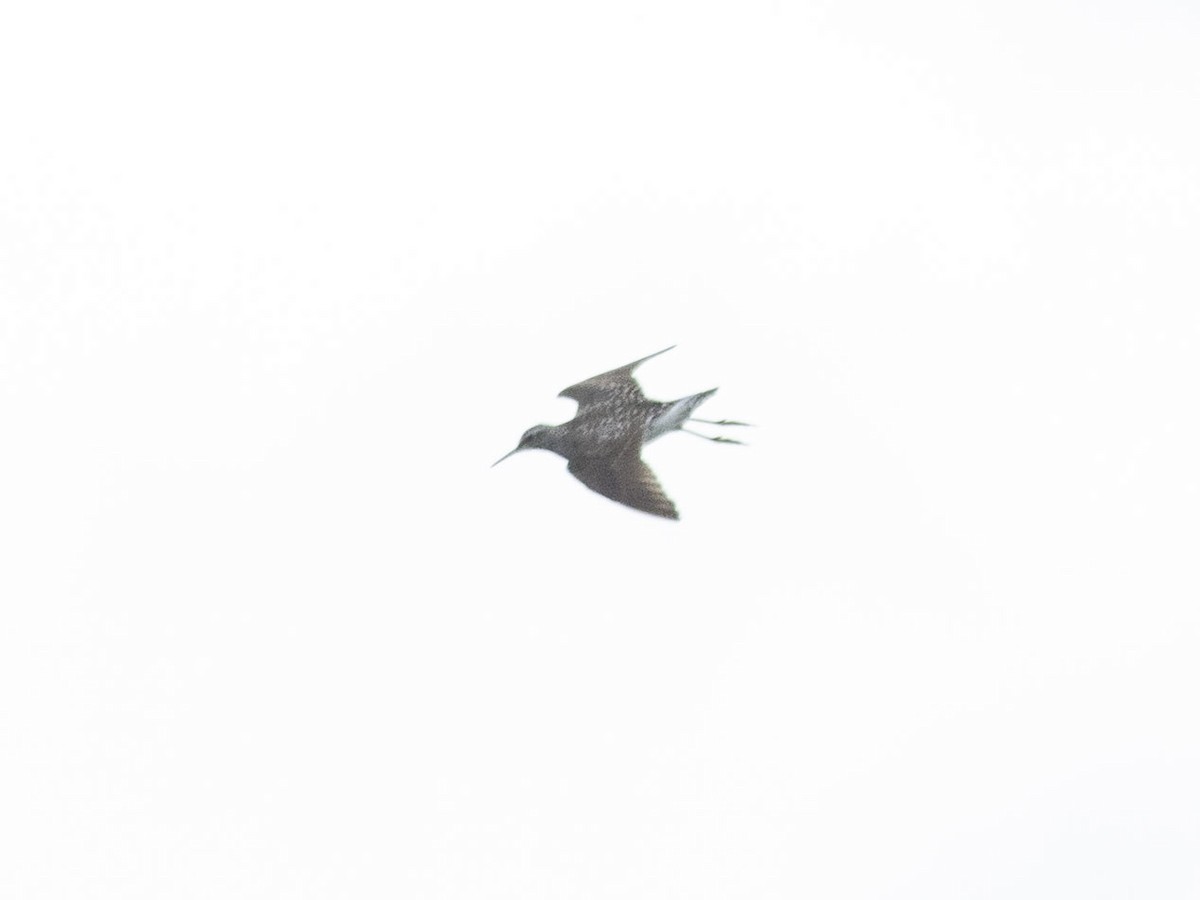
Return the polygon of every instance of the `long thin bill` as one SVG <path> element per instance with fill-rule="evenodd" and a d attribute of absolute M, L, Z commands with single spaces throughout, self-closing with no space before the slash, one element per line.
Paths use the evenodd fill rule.
<path fill-rule="evenodd" d="M 518 447 L 503 456 L 495 462 L 493 463 L 491 467 L 494 467 L 503 461 L 517 452 L 520 448 Z"/>

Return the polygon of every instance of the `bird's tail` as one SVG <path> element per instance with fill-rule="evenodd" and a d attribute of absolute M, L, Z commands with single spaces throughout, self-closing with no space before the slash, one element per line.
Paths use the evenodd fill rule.
<path fill-rule="evenodd" d="M 709 436 L 683 428 L 684 424 L 689 421 L 711 425 L 726 426 L 739 426 L 748 427 L 749 423 L 725 419 L 719 420 L 708 420 L 692 417 L 691 412 L 709 397 L 716 392 L 716 388 L 686 398 L 678 403 L 686 405 L 687 414 L 677 427 L 689 434 L 693 434 L 717 442 L 739 444 L 744 442 L 730 438 Z"/>
<path fill-rule="evenodd" d="M 717 389 L 689 396 L 673 401 L 660 403 L 651 420 L 647 423 L 643 440 L 648 443 L 672 431 L 679 430 L 688 420 L 693 410 Z"/>

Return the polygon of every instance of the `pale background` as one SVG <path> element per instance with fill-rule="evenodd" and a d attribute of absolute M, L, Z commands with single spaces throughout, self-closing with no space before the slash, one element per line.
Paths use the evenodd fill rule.
<path fill-rule="evenodd" d="M 635 3 L 8 3 L 0 35 L 0 581 L 4 610 L 0 649 L 0 896 L 8 898 L 914 898 L 1195 898 L 1200 892 L 1200 736 L 1197 725 L 1200 277 L 1200 16 L 1185 3 Z M 525 453 L 489 470 L 528 425 L 570 417 L 562 386 L 677 342 L 640 371 L 649 394 L 666 399 L 720 385 L 703 412 L 756 422 L 746 449 L 671 435 L 646 452 L 684 519 L 656 521 L 586 492 L 551 454 Z"/>

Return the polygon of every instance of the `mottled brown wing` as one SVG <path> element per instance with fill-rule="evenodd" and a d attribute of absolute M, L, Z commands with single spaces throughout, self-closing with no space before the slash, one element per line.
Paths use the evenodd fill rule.
<path fill-rule="evenodd" d="M 568 470 L 587 487 L 619 503 L 650 514 L 671 519 L 679 519 L 674 503 L 667 497 L 652 471 L 640 457 L 640 442 L 632 442 L 623 452 L 607 457 L 578 457 L 569 461 Z"/>
<path fill-rule="evenodd" d="M 617 400 L 633 402 L 643 400 L 644 396 L 631 374 L 642 363 L 673 348 L 672 346 L 618 368 L 590 378 L 562 390 L 559 395 L 578 401 L 579 407 L 577 414 L 582 413 L 587 406 Z"/>

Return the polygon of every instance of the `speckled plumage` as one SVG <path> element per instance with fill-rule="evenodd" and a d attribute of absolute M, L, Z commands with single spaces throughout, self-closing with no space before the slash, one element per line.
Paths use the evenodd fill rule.
<path fill-rule="evenodd" d="M 516 448 L 498 462 L 523 449 L 546 449 L 567 458 L 569 471 L 589 488 L 615 501 L 647 513 L 678 520 L 678 511 L 640 455 L 641 446 L 671 431 L 681 429 L 693 410 L 716 392 L 716 388 L 669 402 L 652 401 L 645 397 L 632 374 L 640 364 L 672 348 L 664 350 L 566 388 L 558 395 L 577 401 L 578 407 L 575 418 L 560 425 L 537 425 L 526 431 Z M 726 438 L 709 439 L 737 443 Z M 719 422 L 711 424 L 745 424 L 732 422 Z"/>

